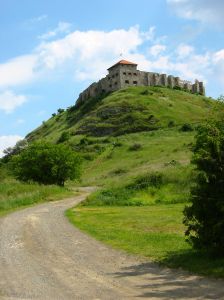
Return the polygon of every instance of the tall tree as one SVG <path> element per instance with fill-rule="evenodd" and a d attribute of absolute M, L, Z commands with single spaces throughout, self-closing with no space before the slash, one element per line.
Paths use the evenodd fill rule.
<path fill-rule="evenodd" d="M 224 257 L 224 175 L 224 122 L 213 122 L 203 126 L 198 129 L 194 151 L 193 162 L 196 166 L 198 173 L 195 186 L 191 192 L 191 205 L 185 208 L 184 213 L 185 216 L 184 223 L 187 227 L 186 235 L 189 242 L 191 242 L 195 248 L 201 249 L 205 249 Z"/>

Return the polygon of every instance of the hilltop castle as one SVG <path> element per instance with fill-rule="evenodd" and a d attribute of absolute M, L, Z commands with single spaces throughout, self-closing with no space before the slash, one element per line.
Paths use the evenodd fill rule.
<path fill-rule="evenodd" d="M 205 91 L 203 83 L 196 80 L 194 84 L 189 81 L 182 80 L 178 77 L 175 77 L 171 75 L 161 74 L 158 73 L 141 71 L 137 70 L 137 64 L 125 60 L 121 60 L 114 65 L 108 68 L 108 75 L 97 82 L 92 83 L 89 87 L 80 94 L 76 104 L 79 105 L 87 99 L 91 97 L 95 97 L 103 93 L 115 91 L 129 86 L 166 86 L 172 88 L 181 88 L 187 91 L 200 94 L 205 96 Z"/>

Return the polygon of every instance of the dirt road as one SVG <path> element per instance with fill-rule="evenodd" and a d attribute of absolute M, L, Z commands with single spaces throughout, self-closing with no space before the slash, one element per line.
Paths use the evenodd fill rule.
<path fill-rule="evenodd" d="M 218 280 L 210 280 L 188 275 L 184 273 L 161 268 L 153 264 L 127 255 L 121 252 L 113 250 L 79 231 L 70 224 L 64 215 L 64 211 L 68 208 L 82 200 L 84 195 L 71 199 L 43 204 L 16 212 L 0 219 L 0 299 L 50 299 L 54 300 L 81 299 L 111 299 L 115 300 L 126 299 L 224 299 L 224 281 Z"/>

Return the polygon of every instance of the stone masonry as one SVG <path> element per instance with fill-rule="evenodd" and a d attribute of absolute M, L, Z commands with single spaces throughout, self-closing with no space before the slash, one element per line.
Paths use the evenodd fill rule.
<path fill-rule="evenodd" d="M 108 75 L 97 82 L 92 83 L 89 87 L 80 94 L 77 100 L 76 104 L 78 105 L 82 103 L 89 98 L 98 96 L 104 93 L 111 92 L 130 86 L 163 86 L 173 88 L 181 88 L 193 93 L 197 93 L 205 96 L 205 89 L 203 83 L 197 80 L 193 83 L 189 82 L 191 81 L 182 80 L 178 77 L 175 77 L 171 75 L 161 74 L 158 73 L 141 71 L 137 70 L 137 64 L 124 60 L 122 60 L 117 63 L 108 69 Z"/>

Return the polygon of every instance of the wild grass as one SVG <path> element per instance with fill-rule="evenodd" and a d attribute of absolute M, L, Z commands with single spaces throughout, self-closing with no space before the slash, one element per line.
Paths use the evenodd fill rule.
<path fill-rule="evenodd" d="M 61 199 L 68 196 L 72 195 L 71 190 L 53 185 L 41 185 L 33 183 L 31 184 L 26 183 L 22 183 L 12 178 L 5 179 L 0 181 L 0 216 L 5 214 L 16 209 L 43 202 L 46 201 L 51 201 Z"/>

